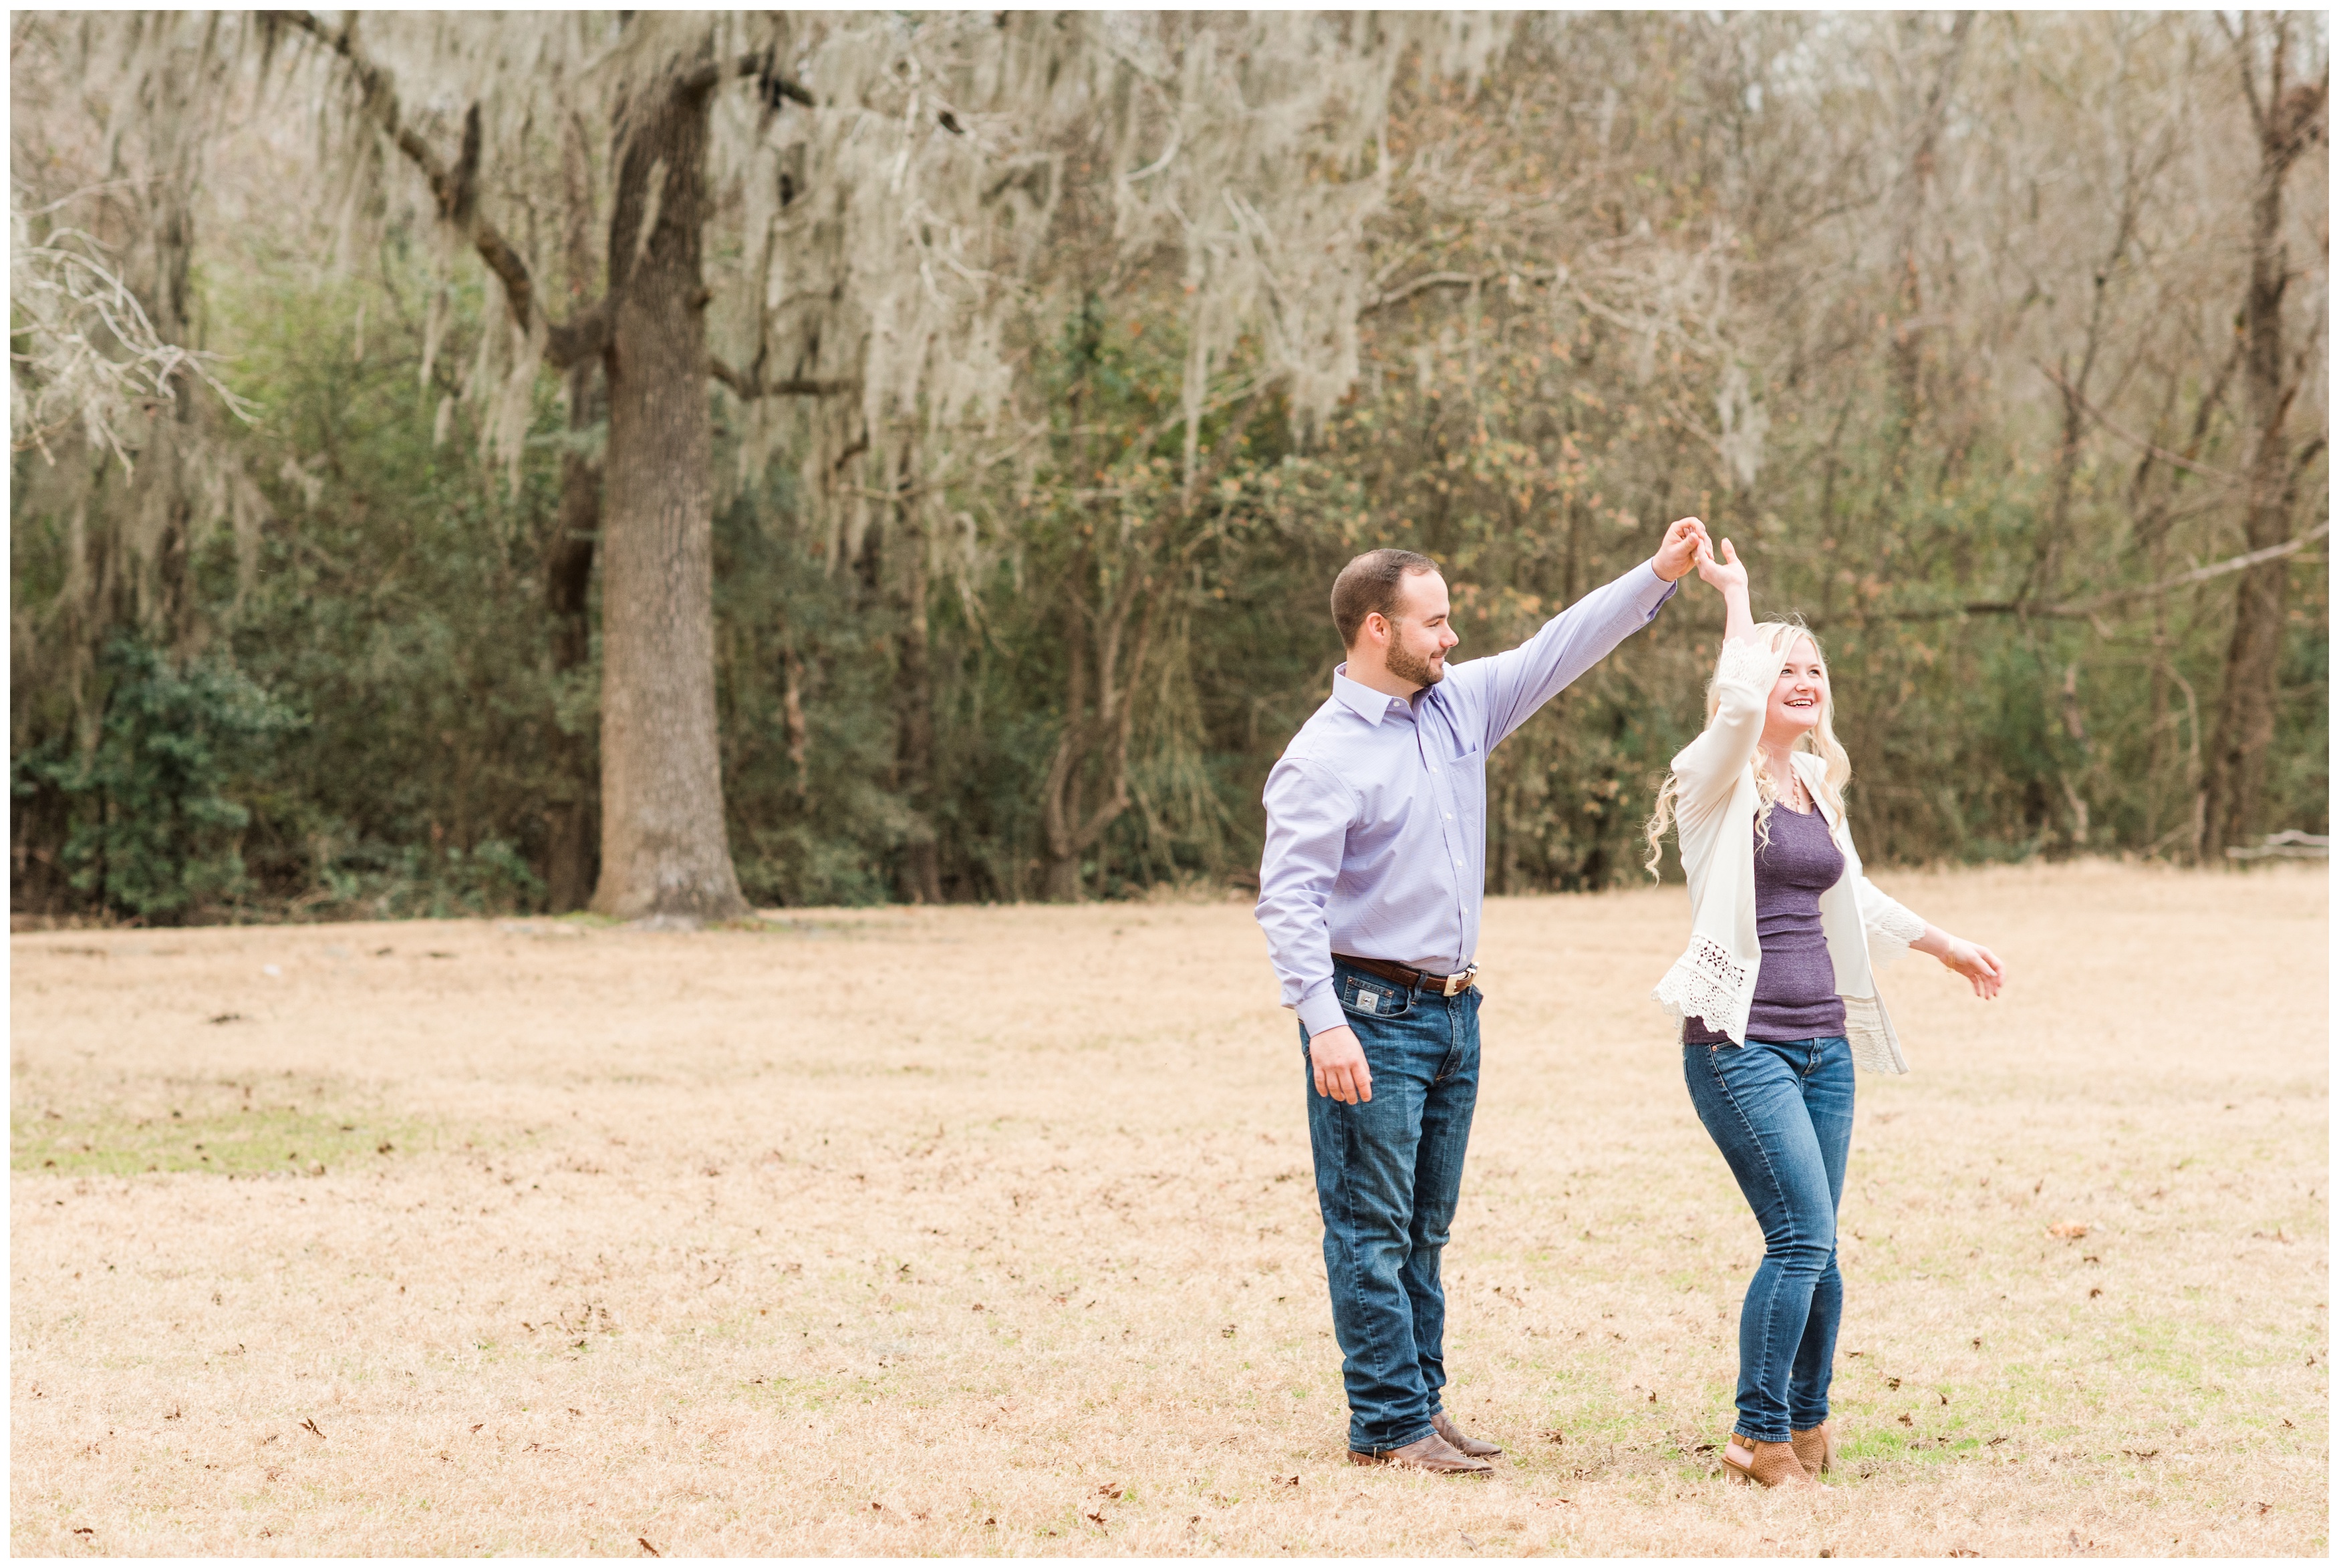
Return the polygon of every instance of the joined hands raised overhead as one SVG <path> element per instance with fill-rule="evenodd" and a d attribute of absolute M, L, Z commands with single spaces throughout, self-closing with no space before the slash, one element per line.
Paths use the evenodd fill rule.
<path fill-rule="evenodd" d="M 1670 583 L 1676 581 L 1695 567 L 1701 554 L 1711 552 L 1711 542 L 1701 519 L 1692 517 L 1679 519 L 1670 525 L 1663 539 L 1651 564 L 1661 579 Z"/>

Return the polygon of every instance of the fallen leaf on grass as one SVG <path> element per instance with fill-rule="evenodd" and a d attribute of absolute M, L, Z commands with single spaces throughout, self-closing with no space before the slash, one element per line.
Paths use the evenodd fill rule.
<path fill-rule="evenodd" d="M 299 1425 L 321 1441 L 324 1440 L 325 1435 L 314 1422 L 312 1418 L 306 1418 Z"/>
<path fill-rule="evenodd" d="M 1100 1511 L 1083 1514 L 1083 1516 L 1101 1527 L 1106 1524 L 1105 1517 Z"/>
<path fill-rule="evenodd" d="M 1119 1500 L 1123 1494 L 1123 1487 L 1113 1484 L 1106 1484 L 1097 1487 L 1097 1494 L 1111 1500 Z"/>
<path fill-rule="evenodd" d="M 1564 1444 L 1565 1440 L 1564 1432 L 1556 1429 L 1545 1430 L 1542 1435 L 1547 1442 L 1556 1445 Z"/>
<path fill-rule="evenodd" d="M 654 1557 L 662 1557 L 662 1553 L 647 1541 L 646 1537 L 637 1536 L 637 1544 Z"/>
<path fill-rule="evenodd" d="M 2128 1455 L 2140 1459 L 2150 1459 L 2157 1456 L 2159 1452 L 2157 1448 L 2145 1450 L 2124 1450 Z"/>
<path fill-rule="evenodd" d="M 230 1011 L 210 1017 L 207 1021 L 212 1025 L 222 1025 L 243 1020 L 243 1015 L 238 1012 Z"/>
<path fill-rule="evenodd" d="M 2063 1222 L 2048 1228 L 2048 1234 L 2066 1240 L 2077 1240 L 2087 1236 L 2090 1228 L 2088 1224 L 2077 1222 Z"/>

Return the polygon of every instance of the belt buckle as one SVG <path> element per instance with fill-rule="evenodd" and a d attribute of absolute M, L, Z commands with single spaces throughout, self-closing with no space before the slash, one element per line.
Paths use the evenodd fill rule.
<path fill-rule="evenodd" d="M 1474 983 L 1478 970 L 1474 963 L 1464 971 L 1446 977 L 1442 994 L 1449 999 L 1460 991 L 1467 989 Z"/>

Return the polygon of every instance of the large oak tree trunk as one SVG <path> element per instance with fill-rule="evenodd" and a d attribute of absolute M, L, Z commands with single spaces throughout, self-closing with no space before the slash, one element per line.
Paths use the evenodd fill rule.
<path fill-rule="evenodd" d="M 2259 130 L 2261 165 L 2254 195 L 2250 276 L 2244 311 L 2243 374 L 2253 445 L 2246 474 L 2245 535 L 2250 551 L 2283 545 L 2292 535 L 2297 478 L 2285 423 L 2305 368 L 2286 350 L 2283 305 L 2289 272 L 2282 237 L 2284 185 L 2291 167 L 2321 124 L 2327 91 L 2327 74 L 2321 84 L 2284 88 L 2288 24 L 2279 21 L 2268 96 L 2258 102 L 2246 52 L 2253 46 L 2245 22 L 2243 66 Z M 2202 785 L 2200 854 L 2216 858 L 2258 829 L 2267 752 L 2272 740 L 2291 561 L 2279 558 L 2251 568 L 2239 577 L 2235 620 Z"/>
<path fill-rule="evenodd" d="M 609 406 L 603 547 L 602 866 L 592 908 L 617 918 L 728 919 L 746 912 L 728 850 L 718 754 L 713 649 L 711 433 L 702 250 L 709 89 L 645 94 L 626 135 L 609 249 L 611 335 L 604 360 Z"/>

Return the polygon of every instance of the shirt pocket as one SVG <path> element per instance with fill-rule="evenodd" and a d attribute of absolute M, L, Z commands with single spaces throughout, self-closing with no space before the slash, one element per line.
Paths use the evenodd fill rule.
<path fill-rule="evenodd" d="M 1447 760 L 1448 785 L 1465 834 L 1483 832 L 1482 820 L 1484 814 L 1485 749 L 1475 741 L 1464 741 L 1462 752 Z"/>

